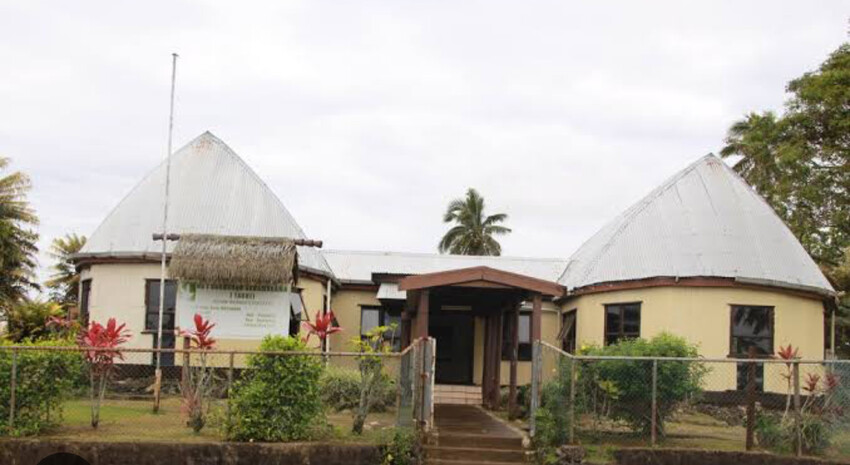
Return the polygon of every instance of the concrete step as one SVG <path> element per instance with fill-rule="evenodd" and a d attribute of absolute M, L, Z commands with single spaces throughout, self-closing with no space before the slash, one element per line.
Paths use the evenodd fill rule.
<path fill-rule="evenodd" d="M 488 448 L 451 447 L 435 446 L 424 446 L 424 454 L 427 460 L 430 464 L 431 459 L 445 460 L 489 462 L 516 463 L 524 463 L 526 460 L 526 454 L 524 450 L 504 450 Z"/>
<path fill-rule="evenodd" d="M 507 450 L 516 450 L 523 451 L 523 439 L 519 437 L 514 438 L 496 437 L 488 435 L 456 434 L 440 434 L 439 431 L 430 439 L 432 446 L 442 447 L 494 449 Z"/>
<path fill-rule="evenodd" d="M 426 464 L 431 465 L 509 465 L 529 463 L 531 462 L 505 462 L 483 461 L 452 460 L 434 459 L 432 460 L 425 460 Z"/>
<path fill-rule="evenodd" d="M 435 404 L 465 405 L 481 405 L 483 400 L 479 397 L 463 396 L 453 396 L 439 395 L 434 397 Z"/>

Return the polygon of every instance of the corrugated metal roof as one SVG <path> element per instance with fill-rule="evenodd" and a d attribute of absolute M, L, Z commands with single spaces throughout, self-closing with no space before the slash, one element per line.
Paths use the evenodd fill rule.
<path fill-rule="evenodd" d="M 571 289 L 600 283 L 633 280 L 654 277 L 724 277 L 832 292 L 833 288 L 793 234 L 767 203 L 730 168 L 715 156 L 709 154 L 677 174 L 605 226 L 583 245 L 571 258 L 568 266 L 559 282 Z"/>
<path fill-rule="evenodd" d="M 326 250 L 323 253 L 335 276 L 342 281 L 355 282 L 371 282 L 372 273 L 401 274 L 421 274 L 479 266 L 485 266 L 555 282 L 566 266 L 567 261 L 563 259 L 478 256 L 470 256 L 412 253 L 355 251 Z"/>
<path fill-rule="evenodd" d="M 278 198 L 246 163 L 223 142 L 210 133 L 206 132 L 173 154 L 171 161 L 171 185 L 168 232 L 271 237 L 306 238 L 305 234 Z M 93 233 L 79 255 L 103 255 L 126 256 L 159 253 L 162 244 L 152 241 L 151 234 L 161 230 L 166 166 L 164 162 L 145 177 L 113 210 Z M 320 252 L 310 247 L 298 247 L 300 267 L 324 273 L 331 272 Z M 169 242 L 169 252 L 175 244 Z"/>
<path fill-rule="evenodd" d="M 381 283 L 377 292 L 376 297 L 379 300 L 406 300 L 407 296 L 407 291 L 399 290 L 399 286 L 398 283 Z"/>

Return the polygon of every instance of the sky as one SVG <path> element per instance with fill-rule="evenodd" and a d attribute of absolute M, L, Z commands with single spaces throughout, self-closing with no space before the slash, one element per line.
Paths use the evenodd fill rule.
<path fill-rule="evenodd" d="M 846 1 L 465 1 L 183 1 L 0 1 L 0 155 L 13 159 L 11 168 L 28 173 L 34 186 L 28 197 L 40 218 L 41 250 L 69 231 L 89 236 L 107 214 L 166 155 L 171 52 L 179 53 L 174 133 L 175 150 L 208 129 L 235 150 L 279 196 L 309 237 L 325 241 L 325 248 L 433 252 L 446 226 L 440 220 L 447 203 L 473 186 L 485 196 L 488 213 L 507 212 L 513 233 L 501 239 L 504 256 L 567 257 L 598 229 L 673 174 L 707 153 L 720 151 L 728 126 L 750 111 L 782 110 L 786 82 L 816 67 L 847 38 L 850 6 Z M 41 253 L 42 277 L 52 261 Z"/>

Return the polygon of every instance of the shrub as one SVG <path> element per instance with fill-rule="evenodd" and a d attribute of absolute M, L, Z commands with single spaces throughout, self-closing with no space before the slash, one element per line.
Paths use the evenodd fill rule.
<path fill-rule="evenodd" d="M 86 330 L 81 332 L 78 336 L 77 342 L 78 346 L 84 349 L 95 349 L 84 351 L 84 356 L 89 366 L 91 413 L 91 426 L 96 429 L 99 424 L 101 406 L 110 380 L 114 370 L 115 358 L 123 360 L 123 355 L 120 351 L 120 346 L 126 342 L 130 336 L 125 324 L 118 325 L 114 318 L 110 318 L 105 326 L 93 321 Z"/>
<path fill-rule="evenodd" d="M 62 401 L 67 398 L 85 382 L 86 372 L 83 358 L 80 353 L 68 351 L 46 351 L 24 350 L 18 351 L 17 358 L 15 416 L 13 427 L 9 428 L 10 386 L 12 366 L 12 350 L 0 350 L 0 434 L 16 436 L 37 434 L 57 425 L 62 419 Z M 70 346 L 73 342 L 66 340 L 47 340 L 35 343 L 26 342 L 15 345 L 39 347 L 48 346 Z"/>
<path fill-rule="evenodd" d="M 200 314 L 195 314 L 193 319 L 195 327 L 182 333 L 190 338 L 191 348 L 201 351 L 198 357 L 199 364 L 195 367 L 190 361 L 186 377 L 180 382 L 180 390 L 182 395 L 183 409 L 188 418 L 187 424 L 197 433 L 206 425 L 206 414 L 209 407 L 209 399 L 212 389 L 213 368 L 207 365 L 207 351 L 214 349 L 216 340 L 210 336 L 211 332 L 215 325 L 208 320 L 204 320 Z"/>
<path fill-rule="evenodd" d="M 394 433 L 391 441 L 384 449 L 382 465 L 412 465 L 420 463 L 422 454 L 419 440 L 415 432 L 410 429 L 397 429 Z"/>
<path fill-rule="evenodd" d="M 231 395 L 228 400 L 232 414 L 226 428 L 226 437 L 231 440 L 244 441 L 264 441 L 268 442 L 304 440 L 309 439 L 317 429 L 325 424 L 320 386 L 323 367 L 321 357 L 305 355 L 277 355 L 260 353 L 248 358 L 248 368 L 241 379 L 234 384 Z M 305 343 L 293 337 L 267 336 L 262 342 L 260 350 L 267 352 L 305 351 Z"/>
<path fill-rule="evenodd" d="M 352 410 L 358 407 L 360 399 L 360 374 L 358 370 L 341 368 L 329 367 L 324 373 L 320 381 L 323 403 L 334 411 Z M 376 387 L 375 399 L 370 408 L 370 412 L 384 412 L 396 403 L 396 391 L 395 384 L 390 376 L 383 374 Z"/>
<path fill-rule="evenodd" d="M 378 326 L 369 331 L 363 339 L 358 338 L 353 341 L 357 345 L 361 354 L 357 357 L 360 375 L 359 384 L 360 389 L 358 405 L 354 412 L 352 432 L 356 434 L 362 434 L 366 418 L 376 400 L 381 394 L 381 385 L 386 376 L 383 371 L 384 365 L 384 359 L 376 354 L 391 352 L 391 347 L 385 337 L 393 332 L 395 325 L 388 326 Z"/>
<path fill-rule="evenodd" d="M 544 383 L 541 388 L 541 403 L 535 414 L 535 423 L 536 427 L 534 442 L 538 458 L 541 463 L 546 463 L 552 461 L 558 447 L 568 442 L 568 437 L 570 422 L 570 393 L 571 385 L 570 380 L 572 360 L 563 358 L 559 362 L 555 379 Z"/>
<path fill-rule="evenodd" d="M 651 411 L 652 395 L 651 384 L 652 362 L 631 360 L 600 360 L 581 364 L 579 375 L 583 388 L 580 392 L 592 392 L 592 396 L 584 401 L 585 406 L 599 415 L 604 415 L 616 420 L 623 420 L 635 431 L 649 433 L 651 429 Z M 663 361 L 658 363 L 657 394 L 657 422 L 659 434 L 664 435 L 664 424 L 674 412 L 677 405 L 698 395 L 701 391 L 702 381 L 707 371 L 703 364 L 697 362 L 675 361 Z M 631 339 L 604 347 L 592 347 L 581 350 L 584 355 L 643 357 L 683 357 L 694 358 L 698 356 L 697 346 L 688 343 L 685 339 L 664 333 L 649 340 Z"/>
<path fill-rule="evenodd" d="M 46 323 L 54 317 L 60 317 L 64 316 L 64 311 L 60 305 L 53 302 L 48 302 L 35 300 L 21 302 L 11 307 L 7 313 L 7 331 L 6 338 L 13 342 L 32 341 L 50 339 L 52 331 Z"/>

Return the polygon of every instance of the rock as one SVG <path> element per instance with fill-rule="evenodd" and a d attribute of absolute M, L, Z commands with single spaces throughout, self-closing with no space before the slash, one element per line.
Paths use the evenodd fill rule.
<path fill-rule="evenodd" d="M 557 462 L 560 465 L 564 465 L 579 464 L 583 463 L 586 455 L 586 451 L 582 446 L 564 445 L 557 449 L 556 454 L 558 459 Z"/>

